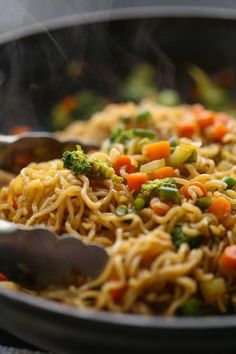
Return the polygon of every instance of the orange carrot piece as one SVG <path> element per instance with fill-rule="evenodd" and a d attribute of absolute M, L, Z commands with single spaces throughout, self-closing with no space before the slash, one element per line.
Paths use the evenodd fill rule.
<path fill-rule="evenodd" d="M 195 132 L 196 130 L 196 126 L 195 122 L 191 121 L 179 121 L 176 125 L 177 134 L 181 137 L 186 137 L 191 138 Z"/>
<path fill-rule="evenodd" d="M 202 195 L 198 197 L 206 196 L 208 192 L 208 191 L 205 185 L 200 182 L 196 181 L 190 181 L 186 183 L 181 189 L 182 192 L 185 198 L 190 199 L 191 197 L 191 196 L 188 191 L 188 188 L 192 186 L 195 186 L 201 189 L 202 193 Z"/>
<path fill-rule="evenodd" d="M 163 202 L 158 198 L 153 198 L 150 203 L 150 208 L 159 216 L 165 216 L 168 211 L 170 210 L 173 205 L 172 203 L 167 201 L 168 202 Z"/>
<path fill-rule="evenodd" d="M 202 105 L 198 103 L 197 103 L 193 105 L 192 106 L 192 110 L 194 114 L 198 114 L 203 112 L 206 111 L 203 105 Z"/>
<path fill-rule="evenodd" d="M 215 117 L 215 121 L 216 123 L 220 123 L 227 124 L 229 120 L 229 116 L 227 114 L 223 113 L 217 113 Z"/>
<path fill-rule="evenodd" d="M 156 170 L 152 173 L 152 178 L 155 179 L 161 179 L 170 177 L 174 177 L 176 176 L 175 171 L 173 167 L 165 166 L 167 167 L 162 167 Z"/>
<path fill-rule="evenodd" d="M 229 201 L 223 197 L 217 197 L 212 200 L 212 204 L 211 205 L 208 209 L 208 213 L 209 212 L 213 214 L 220 220 L 222 220 L 231 213 L 232 207 L 231 209 L 231 205 Z"/>
<path fill-rule="evenodd" d="M 145 151 L 147 156 L 149 160 L 156 160 L 164 158 L 168 158 L 170 155 L 170 143 L 167 141 L 160 141 L 158 142 L 146 145 L 145 147 Z"/>
<path fill-rule="evenodd" d="M 231 245 L 227 247 L 226 247 L 223 252 L 220 258 L 220 266 L 223 267 L 232 268 L 230 269 L 236 270 L 236 245 Z"/>
<path fill-rule="evenodd" d="M 214 124 L 215 120 L 215 113 L 210 111 L 202 111 L 202 112 L 196 115 L 197 122 L 200 129 L 203 131 L 208 127 Z"/>
<path fill-rule="evenodd" d="M 127 288 L 127 286 L 120 286 L 122 287 L 111 289 L 110 291 L 113 301 L 117 302 L 120 301 L 120 300 L 123 296 Z"/>
<path fill-rule="evenodd" d="M 70 112 L 74 110 L 76 106 L 77 102 L 77 98 L 74 96 L 67 96 L 64 98 L 63 99 L 60 104 L 63 111 L 68 112 Z"/>
<path fill-rule="evenodd" d="M 0 281 L 8 281 L 8 277 L 4 274 L 0 272 Z"/>
<path fill-rule="evenodd" d="M 118 157 L 114 164 L 114 169 L 117 175 L 120 175 L 120 171 L 123 167 L 127 173 L 131 173 L 134 172 L 134 166 L 133 166 L 131 157 L 127 155 L 122 155 Z"/>
<path fill-rule="evenodd" d="M 146 173 L 138 172 L 136 173 L 132 173 L 127 175 L 126 177 L 128 185 L 129 192 L 130 191 L 132 191 L 139 192 L 141 188 L 142 184 L 146 183 L 148 181 L 148 177 Z"/>
<path fill-rule="evenodd" d="M 223 138 L 229 131 L 229 129 L 222 123 L 217 123 L 213 126 L 212 131 L 212 139 L 215 141 L 221 142 Z"/>
<path fill-rule="evenodd" d="M 12 135 L 18 135 L 26 133 L 32 131 L 32 128 L 30 126 L 22 125 L 18 125 L 14 126 L 14 127 L 10 129 L 9 134 Z"/>

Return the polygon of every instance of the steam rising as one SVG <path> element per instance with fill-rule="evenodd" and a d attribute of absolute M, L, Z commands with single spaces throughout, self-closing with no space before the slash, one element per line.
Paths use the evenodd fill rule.
<path fill-rule="evenodd" d="M 0 122 L 3 132 L 7 132 L 14 124 L 26 124 L 31 126 L 35 129 L 47 129 L 50 125 L 48 119 L 53 104 L 66 95 L 85 88 L 93 89 L 98 93 L 112 98 L 118 86 L 136 64 L 142 62 L 149 62 L 159 69 L 158 84 L 162 87 L 175 87 L 175 68 L 171 60 L 158 43 L 158 30 L 160 23 L 156 20 L 134 20 L 109 23 L 96 23 L 89 25 L 71 27 L 49 32 L 45 26 L 36 19 L 31 11 L 27 11 L 23 1 L 12 1 L 12 6 L 18 6 L 18 10 L 22 13 L 22 24 L 25 17 L 36 24 L 40 34 L 35 35 L 16 40 L 4 45 L 0 49 Z M 78 63 L 82 69 L 75 72 L 72 76 L 68 74 L 71 62 Z M 34 6 L 38 6 L 38 12 L 43 3 L 39 2 L 34 2 Z M 103 1 L 99 1 L 100 5 L 102 8 Z M 110 1 L 110 6 L 113 7 L 113 1 Z"/>

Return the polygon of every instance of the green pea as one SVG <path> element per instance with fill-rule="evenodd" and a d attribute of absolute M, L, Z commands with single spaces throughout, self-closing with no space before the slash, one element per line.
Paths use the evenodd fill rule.
<path fill-rule="evenodd" d="M 209 208 L 212 202 L 212 200 L 210 198 L 206 197 L 202 197 L 198 198 L 196 202 L 196 206 L 198 206 L 201 210 L 205 210 Z"/>
<path fill-rule="evenodd" d="M 145 206 L 145 199 L 142 197 L 137 197 L 134 201 L 133 206 L 136 211 L 143 209 Z"/>
<path fill-rule="evenodd" d="M 128 207 L 125 205 L 119 205 L 116 209 L 115 214 L 118 216 L 123 216 L 127 214 L 128 212 Z"/>
<path fill-rule="evenodd" d="M 194 297 L 193 297 L 189 299 L 181 306 L 179 313 L 184 316 L 196 316 L 201 315 L 201 301 L 198 299 Z"/>

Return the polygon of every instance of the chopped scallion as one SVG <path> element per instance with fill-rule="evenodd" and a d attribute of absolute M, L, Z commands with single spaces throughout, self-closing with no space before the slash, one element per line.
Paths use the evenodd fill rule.
<path fill-rule="evenodd" d="M 135 128 L 137 129 L 133 129 L 132 132 L 134 137 L 139 137 L 144 138 L 146 137 L 150 139 L 154 139 L 156 136 L 155 132 L 153 130 L 143 129 Z"/>
<path fill-rule="evenodd" d="M 145 123 L 151 120 L 152 117 L 150 112 L 148 111 L 143 111 L 139 113 L 138 114 L 136 118 L 137 119 L 137 123 L 142 123 L 146 122 Z"/>
<path fill-rule="evenodd" d="M 221 181 L 227 184 L 227 188 L 225 189 L 232 189 L 236 184 L 236 180 L 228 176 L 224 176 L 226 177 L 223 177 Z"/>
<path fill-rule="evenodd" d="M 163 200 L 173 201 L 173 202 L 177 200 L 178 194 L 178 189 L 176 188 L 165 186 L 161 186 L 160 189 L 160 198 Z"/>

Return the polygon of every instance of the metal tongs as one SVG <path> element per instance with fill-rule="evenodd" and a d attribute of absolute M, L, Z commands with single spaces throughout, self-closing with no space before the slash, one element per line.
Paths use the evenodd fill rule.
<path fill-rule="evenodd" d="M 98 276 L 103 270 L 108 260 L 108 256 L 105 250 L 101 247 L 97 245 L 88 245 L 74 237 L 67 234 L 59 236 L 44 227 L 27 227 L 16 225 L 12 223 L 0 220 L 0 272 L 4 273 L 9 279 L 26 288 L 37 290 L 41 290 L 50 285 L 68 286 L 72 284 L 77 285 L 81 285 L 81 279 L 94 278 Z"/>
<path fill-rule="evenodd" d="M 39 162 L 46 161 L 58 158 L 60 158 L 65 150 L 75 150 L 76 145 L 79 144 L 85 152 L 98 148 L 99 146 L 91 144 L 86 144 L 76 139 L 68 140 L 59 140 L 54 134 L 45 132 L 31 132 L 25 134 L 14 136 L 0 135 L 0 169 L 16 174 L 20 172 L 21 169 L 31 162 Z"/>

